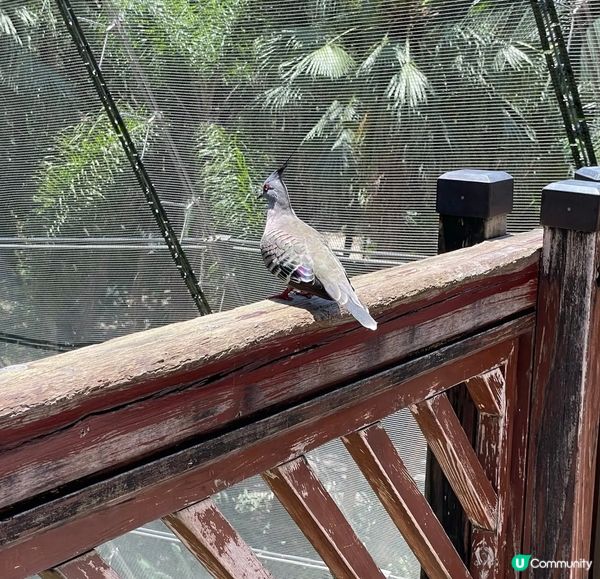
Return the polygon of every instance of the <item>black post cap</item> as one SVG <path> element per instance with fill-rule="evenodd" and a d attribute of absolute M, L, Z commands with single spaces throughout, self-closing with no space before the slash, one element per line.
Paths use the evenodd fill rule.
<path fill-rule="evenodd" d="M 575 171 L 574 179 L 578 180 L 591 181 L 600 182 L 600 166 L 592 166 L 588 167 L 583 167 Z"/>
<path fill-rule="evenodd" d="M 591 232 L 600 231 L 600 183 L 584 180 L 569 179 L 550 184 L 543 189 L 542 194 L 540 221 L 542 225 L 584 232 Z"/>
<path fill-rule="evenodd" d="M 492 171 L 473 169 L 464 169 L 445 173 L 437 179 L 437 189 L 436 210 L 439 214 L 466 217 L 487 218 L 510 213 L 513 201 L 513 176 L 503 171 Z"/>

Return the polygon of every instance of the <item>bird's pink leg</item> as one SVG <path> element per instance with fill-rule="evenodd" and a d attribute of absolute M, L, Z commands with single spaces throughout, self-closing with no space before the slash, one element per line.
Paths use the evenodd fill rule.
<path fill-rule="evenodd" d="M 284 291 L 279 294 L 273 295 L 268 297 L 270 298 L 267 299 L 280 299 L 288 301 L 292 301 L 294 299 L 290 297 L 289 296 L 290 292 L 294 291 L 292 287 L 287 286 Z"/>

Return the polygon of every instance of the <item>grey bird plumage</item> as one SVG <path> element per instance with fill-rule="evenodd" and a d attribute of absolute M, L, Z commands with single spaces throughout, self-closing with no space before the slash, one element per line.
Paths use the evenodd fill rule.
<path fill-rule="evenodd" d="M 262 195 L 266 200 L 268 205 L 266 225 L 260 246 L 263 259 L 269 271 L 284 281 L 290 288 L 332 300 L 347 308 L 354 318 L 367 328 L 377 330 L 377 323 L 371 316 L 368 310 L 359 300 L 339 260 L 325 242 L 320 233 L 297 217 L 291 206 L 287 188 L 282 179 L 282 174 L 286 166 L 284 166 L 271 174 L 263 184 Z"/>

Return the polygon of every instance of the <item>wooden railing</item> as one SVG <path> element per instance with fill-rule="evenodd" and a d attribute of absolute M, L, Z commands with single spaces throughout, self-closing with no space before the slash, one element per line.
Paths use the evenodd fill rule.
<path fill-rule="evenodd" d="M 475 246 L 353 279 L 358 293 L 380 324 L 376 333 L 365 329 L 328 302 L 298 298 L 290 304 L 265 301 L 228 312 L 144 332 L 0 371 L 0 576 L 9 579 L 40 573 L 44 577 L 115 577 L 115 573 L 94 549 L 101 544 L 160 517 L 215 577 L 270 577 L 269 572 L 212 499 L 217 492 L 260 474 L 335 576 L 368 579 L 384 575 L 306 458 L 306 453 L 339 438 L 430 578 L 503 578 L 511 575 L 510 559 L 517 553 L 533 553 L 541 559 L 575 560 L 589 556 L 592 530 L 598 418 L 600 414 L 598 336 L 600 329 L 598 286 L 600 204 L 585 207 L 584 218 L 596 228 L 584 230 L 577 220 L 579 190 L 591 204 L 600 194 L 593 184 L 564 185 L 545 190 L 542 214 L 545 229 L 543 247 L 541 230 L 485 241 Z M 413 480 L 382 420 L 403 409 L 410 409 L 432 452 L 429 475 L 439 468 L 464 514 L 464 524 L 445 518 L 444 509 L 454 500 L 433 479 L 426 499 Z M 442 216 L 441 248 L 452 249 L 452 231 L 462 233 L 463 245 L 503 233 L 503 216 Z M 474 417 L 464 410 L 466 401 L 474 407 Z M 538 577 L 554 576 L 543 568 Z"/>
<path fill-rule="evenodd" d="M 522 484 L 503 484 L 525 468 L 510 448 L 521 443 L 527 421 L 505 420 L 528 400 L 516 400 L 529 389 L 525 385 L 534 319 L 541 231 L 534 231 L 354 279 L 358 291 L 380 323 L 378 332 L 367 331 L 323 301 L 297 299 L 292 305 L 266 301 L 219 314 L 132 335 L 0 372 L 0 428 L 2 432 L 0 459 L 0 565 L 4 577 L 21 577 L 56 566 L 80 554 L 89 554 L 62 569 L 91 564 L 96 555 L 87 553 L 97 545 L 160 516 L 186 544 L 217 576 L 260 577 L 268 574 L 210 500 L 211 495 L 252 475 L 261 474 L 337 577 L 380 577 L 372 560 L 302 455 L 334 438 L 341 438 L 431 578 L 470 575 L 408 473 L 379 421 L 402 408 L 410 408 L 474 526 L 474 561 L 505 565 L 507 546 L 497 540 L 512 525 L 510 535 L 519 543 L 523 494 Z M 480 439 L 475 449 L 469 444 L 444 393 L 465 381 L 481 412 Z M 223 549 L 223 541 L 236 549 Z"/>

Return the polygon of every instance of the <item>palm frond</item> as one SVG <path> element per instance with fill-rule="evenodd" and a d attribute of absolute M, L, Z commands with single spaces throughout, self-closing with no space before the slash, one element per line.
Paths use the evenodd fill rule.
<path fill-rule="evenodd" d="M 534 66 L 533 60 L 522 50 L 513 44 L 506 44 L 500 47 L 495 56 L 493 62 L 493 69 L 500 72 L 505 70 L 508 67 L 517 71 L 522 69 L 527 66 Z"/>
<path fill-rule="evenodd" d="M 272 88 L 266 91 L 261 98 L 262 104 L 262 108 L 278 112 L 283 110 L 287 107 L 301 101 L 302 99 L 302 90 L 287 83 Z"/>
<path fill-rule="evenodd" d="M 380 42 L 375 45 L 373 49 L 357 69 L 356 74 L 357 77 L 368 74 L 370 73 L 385 47 L 389 44 L 389 38 L 387 33 Z"/>
<path fill-rule="evenodd" d="M 392 76 L 386 90 L 385 96 L 392 101 L 392 107 L 399 111 L 405 107 L 413 111 L 417 111 L 421 105 L 427 102 L 428 93 L 431 91 L 431 86 L 427 77 L 418 67 L 411 57 L 409 41 L 407 40 L 404 48 L 396 47 L 397 58 L 400 65 L 400 70 Z"/>
<path fill-rule="evenodd" d="M 301 75 L 308 76 L 313 78 L 322 77 L 333 79 L 338 79 L 345 76 L 355 67 L 356 63 L 354 59 L 341 45 L 334 42 L 329 42 L 301 58 L 290 61 L 281 65 L 282 70 L 289 67 L 282 75 L 283 79 L 291 82 Z"/>
<path fill-rule="evenodd" d="M 20 45 L 24 44 L 23 43 L 14 24 L 12 19 L 6 11 L 0 9 L 0 35 L 9 37 Z"/>

